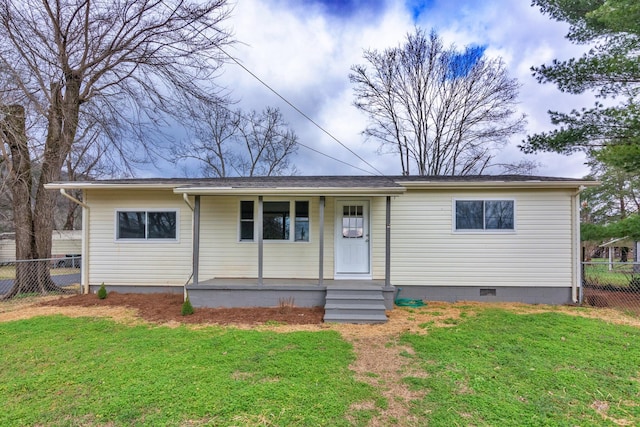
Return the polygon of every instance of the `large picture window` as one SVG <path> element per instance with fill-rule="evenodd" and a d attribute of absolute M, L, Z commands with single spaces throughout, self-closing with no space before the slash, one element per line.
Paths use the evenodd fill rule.
<path fill-rule="evenodd" d="M 117 211 L 116 238 L 119 239 L 148 240 L 155 239 L 170 239 L 175 240 L 177 237 L 177 211 Z"/>
<path fill-rule="evenodd" d="M 455 231 L 480 230 L 514 230 L 515 224 L 514 200 L 455 200 Z"/>
<path fill-rule="evenodd" d="M 263 239 L 270 241 L 288 241 L 305 242 L 309 241 L 309 201 L 265 201 L 263 204 L 263 215 L 262 219 L 263 229 Z M 254 231 L 255 227 L 254 212 L 254 201 L 240 201 L 240 241 L 255 241 Z"/>
<path fill-rule="evenodd" d="M 263 240 L 289 240 L 290 216 L 290 202 L 263 202 Z"/>

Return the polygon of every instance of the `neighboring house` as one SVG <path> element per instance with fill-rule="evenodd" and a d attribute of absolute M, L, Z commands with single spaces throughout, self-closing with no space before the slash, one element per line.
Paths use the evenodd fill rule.
<path fill-rule="evenodd" d="M 73 256 L 79 256 L 81 252 L 82 230 L 54 230 L 52 233 L 52 258 L 59 258 Z M 15 261 L 16 257 L 15 244 L 15 233 L 2 233 L 0 236 L 0 262 Z"/>
<path fill-rule="evenodd" d="M 372 287 L 383 296 L 387 309 L 391 308 L 395 292 L 401 287 L 401 297 L 430 300 L 516 301 L 557 304 L 577 302 L 580 284 L 579 191 L 594 182 L 574 179 L 522 176 L 423 177 L 339 176 L 293 177 L 194 179 L 141 179 L 51 183 L 48 189 L 81 189 L 83 193 L 83 218 L 82 283 L 86 292 L 94 292 L 103 282 L 109 290 L 123 292 L 188 292 L 193 306 L 276 306 L 292 299 L 297 306 L 329 305 L 329 291 Z M 368 297 L 364 296 L 354 298 L 363 303 Z"/>
<path fill-rule="evenodd" d="M 614 257 L 614 252 L 618 249 L 626 248 L 631 253 L 627 253 L 627 257 L 632 260 L 635 259 L 633 252 L 637 242 L 635 242 L 627 236 L 620 238 L 616 238 L 606 242 L 599 245 L 602 248 L 606 248 L 608 255 L 608 269 L 611 270 L 613 269 Z"/>

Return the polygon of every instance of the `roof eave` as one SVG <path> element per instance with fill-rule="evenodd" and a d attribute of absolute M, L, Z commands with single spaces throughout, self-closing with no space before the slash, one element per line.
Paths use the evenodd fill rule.
<path fill-rule="evenodd" d="M 561 181 L 543 181 L 539 180 L 523 181 L 468 181 L 464 182 L 420 181 L 406 181 L 398 180 L 397 183 L 411 190 L 422 189 L 495 189 L 512 189 L 535 188 L 577 189 L 581 187 L 592 187 L 601 184 L 596 181 L 577 180 Z"/>
<path fill-rule="evenodd" d="M 128 189 L 151 190 L 160 190 L 173 189 L 179 185 L 175 183 L 121 183 L 77 182 L 60 182 L 58 183 L 51 183 L 45 184 L 45 188 L 50 190 L 69 189 L 76 189 L 80 190 L 85 189 L 94 189 L 113 190 Z"/>

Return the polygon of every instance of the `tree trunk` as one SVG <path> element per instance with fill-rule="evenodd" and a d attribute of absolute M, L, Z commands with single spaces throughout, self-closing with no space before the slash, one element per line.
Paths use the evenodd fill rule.
<path fill-rule="evenodd" d="M 629 248 L 627 247 L 621 247 L 620 250 L 620 262 L 624 262 L 622 263 L 628 262 L 628 258 Z"/>
<path fill-rule="evenodd" d="M 52 218 L 53 209 L 43 212 L 32 211 L 32 169 L 26 135 L 24 107 L 17 105 L 3 106 L 4 119 L 0 123 L 0 134 L 9 147 L 11 155 L 10 169 L 8 179 L 13 199 L 13 214 L 15 229 L 16 255 L 16 276 L 12 289 L 1 298 L 8 299 L 22 293 L 35 293 L 44 294 L 50 292 L 63 292 L 64 290 L 56 285 L 51 278 L 49 261 L 30 261 L 50 257 L 52 229 L 48 231 L 48 236 L 38 235 L 39 226 L 38 215 Z M 41 250 L 47 248 L 44 237 L 49 237 L 48 252 Z"/>

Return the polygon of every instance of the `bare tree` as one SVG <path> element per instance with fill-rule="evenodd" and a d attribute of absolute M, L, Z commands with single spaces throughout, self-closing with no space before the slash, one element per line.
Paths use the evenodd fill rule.
<path fill-rule="evenodd" d="M 282 175 L 296 172 L 291 167 L 289 159 L 297 150 L 297 137 L 292 130 L 287 129 L 288 125 L 284 120 L 279 109 L 267 107 L 264 111 L 260 113 L 253 111 L 249 114 L 248 119 L 243 121 L 239 129 L 241 137 L 245 150 L 239 154 L 238 159 L 234 168 L 239 176 L 263 176 Z"/>
<path fill-rule="evenodd" d="M 206 177 L 225 177 L 230 175 L 235 155 L 234 148 L 241 118 L 240 112 L 231 110 L 229 101 L 225 99 L 220 99 L 212 103 L 194 103 L 188 106 L 188 113 L 182 120 L 190 135 L 172 147 L 171 154 L 175 164 L 188 164 L 195 160 L 198 166 L 199 174 Z M 192 167 L 185 166 L 185 174 L 190 176 Z"/>
<path fill-rule="evenodd" d="M 298 150 L 298 137 L 284 120 L 279 109 L 268 107 L 260 113 L 252 110 L 248 115 L 239 110 L 230 110 L 228 101 L 221 100 L 213 105 L 202 104 L 190 110 L 189 127 L 192 135 L 181 143 L 175 146 L 171 153 L 177 163 L 187 163 L 193 160 L 198 161 L 200 173 L 205 176 L 214 177 L 239 176 L 266 176 L 294 174 L 296 169 L 290 164 L 290 159 Z"/>
<path fill-rule="evenodd" d="M 51 236 L 56 195 L 44 189 L 45 184 L 58 179 L 72 150 L 78 144 L 78 135 L 88 123 L 94 123 L 110 144 L 110 149 L 124 160 L 151 155 L 156 134 L 150 131 L 162 124 L 162 117 L 177 110 L 174 100 L 189 97 L 204 99 L 214 97 L 216 89 L 211 83 L 221 62 L 220 46 L 230 42 L 229 33 L 222 25 L 229 12 L 225 0 L 122 0 L 117 2 L 82 0 L 0 0 L 0 67 L 3 71 L 2 113 L 0 117 L 2 144 L 10 148 L 6 155 L 11 166 L 8 178 L 11 186 L 16 236 L 17 259 L 49 258 L 51 251 Z M 11 297 L 21 292 L 45 292 L 58 289 L 51 280 L 48 271 L 38 270 L 36 280 L 17 280 L 15 287 L 4 297 Z M 40 174 L 33 189 L 32 159 L 38 159 Z"/>
<path fill-rule="evenodd" d="M 485 59 L 483 47 L 468 47 L 461 53 L 453 47 L 445 49 L 441 40 L 434 31 L 428 34 L 417 28 L 415 34 L 408 34 L 405 44 L 382 52 L 368 50 L 363 54 L 368 65 L 353 65 L 350 80 L 355 86 L 355 106 L 369 115 L 370 125 L 364 132 L 367 136 L 381 141 L 381 148 L 398 154 L 403 174 L 434 175 L 465 175 L 482 173 L 489 164 L 496 148 L 503 146 L 509 136 L 523 130 L 525 118 L 515 116 L 515 106 L 519 86 L 515 79 L 508 78 L 502 59 Z"/>

